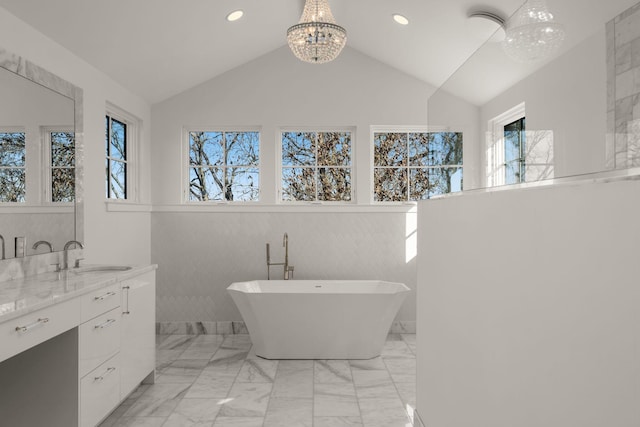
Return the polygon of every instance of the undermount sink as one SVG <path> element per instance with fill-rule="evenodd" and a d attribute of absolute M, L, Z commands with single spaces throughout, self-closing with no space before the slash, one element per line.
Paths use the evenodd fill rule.
<path fill-rule="evenodd" d="M 96 265 L 94 266 L 88 266 L 70 269 L 73 273 L 77 274 L 94 273 L 119 272 L 131 270 L 132 268 L 131 266 L 117 265 Z"/>

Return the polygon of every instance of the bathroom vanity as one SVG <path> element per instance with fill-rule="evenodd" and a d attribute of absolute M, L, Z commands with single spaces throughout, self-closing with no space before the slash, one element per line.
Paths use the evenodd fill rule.
<path fill-rule="evenodd" d="M 0 283 L 0 424 L 15 427 L 39 426 L 82 427 L 95 426 L 115 408 L 142 382 L 154 382 L 155 363 L 155 265 L 141 267 L 105 266 L 88 266 L 56 272 L 51 272 Z"/>

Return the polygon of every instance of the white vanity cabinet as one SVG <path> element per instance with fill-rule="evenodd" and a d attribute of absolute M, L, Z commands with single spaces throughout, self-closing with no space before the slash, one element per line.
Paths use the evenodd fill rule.
<path fill-rule="evenodd" d="M 120 400 L 120 367 L 118 363 L 118 354 L 120 350 L 120 330 L 121 322 L 120 295 L 120 286 L 118 282 L 110 286 L 90 293 L 81 297 L 82 322 L 78 327 L 78 366 L 80 386 L 79 400 L 80 426 L 94 426 L 110 413 L 113 408 Z"/>
<path fill-rule="evenodd" d="M 122 298 L 121 308 L 122 314 L 120 355 L 121 369 L 121 377 L 120 399 L 125 399 L 142 381 L 153 382 L 153 375 L 155 367 L 155 271 L 151 271 L 134 278 L 121 282 Z"/>
<path fill-rule="evenodd" d="M 155 371 L 155 265 L 115 269 L 111 266 L 88 266 L 83 270 L 65 272 L 57 277 L 47 274 L 6 282 L 0 290 L 0 426 L 23 427 L 45 426 L 78 427 L 94 427 L 112 412 L 142 381 L 153 382 Z"/>
<path fill-rule="evenodd" d="M 92 315 L 107 310 L 81 325 L 79 329 L 80 411 L 80 427 L 93 427 L 102 420 L 144 380 L 153 382 L 155 365 L 155 270 L 151 270 L 134 277 L 130 277 L 98 292 L 95 296 L 86 298 L 92 304 L 93 310 L 85 310 Z M 97 305 L 102 306 L 102 310 L 95 309 Z"/>

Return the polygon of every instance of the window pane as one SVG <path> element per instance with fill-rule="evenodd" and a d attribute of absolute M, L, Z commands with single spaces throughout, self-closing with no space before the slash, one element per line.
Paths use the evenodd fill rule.
<path fill-rule="evenodd" d="M 403 166 L 407 165 L 407 133 L 374 133 L 374 166 Z"/>
<path fill-rule="evenodd" d="M 316 196 L 315 183 L 316 181 L 314 168 L 283 168 L 282 173 L 282 201 L 316 201 Z"/>
<path fill-rule="evenodd" d="M 388 168 L 374 168 L 374 197 L 375 201 L 407 201 L 407 169 L 403 168 L 399 169 Z"/>
<path fill-rule="evenodd" d="M 505 184 L 514 184 L 524 182 L 524 175 L 521 169 L 522 164 L 519 160 L 515 160 L 505 164 Z"/>
<path fill-rule="evenodd" d="M 111 131 L 109 145 L 109 151 L 108 155 L 109 157 L 121 160 L 126 160 L 126 124 L 112 118 L 111 119 Z"/>
<path fill-rule="evenodd" d="M 225 136 L 227 150 L 226 161 L 226 165 L 251 166 L 257 166 L 259 163 L 259 132 L 227 132 Z"/>
<path fill-rule="evenodd" d="M 222 169 L 218 168 L 204 168 L 196 167 L 190 169 L 190 201 L 224 200 L 225 188 L 223 173 Z"/>
<path fill-rule="evenodd" d="M 231 176 L 229 187 L 231 190 L 227 196 L 227 201 L 257 201 L 259 198 L 259 173 L 258 169 L 228 168 L 226 173 Z M 228 196 L 232 196 L 231 200 Z"/>
<path fill-rule="evenodd" d="M 430 169 L 427 168 L 423 169 L 410 169 L 410 200 L 415 201 L 427 199 L 429 198 L 431 185 L 430 178 Z"/>
<path fill-rule="evenodd" d="M 428 165 L 433 166 L 462 165 L 463 161 L 463 140 L 462 133 L 450 132 L 429 133 L 429 150 L 430 152 Z M 422 165 L 427 165 L 423 163 L 419 163 Z"/>
<path fill-rule="evenodd" d="M 109 187 L 108 198 L 115 199 L 126 199 L 126 164 L 122 162 L 114 161 L 110 161 L 110 172 L 108 182 Z"/>
<path fill-rule="evenodd" d="M 408 137 L 409 143 L 409 164 L 413 166 L 428 166 L 433 164 L 432 154 L 430 151 L 430 133 L 409 133 Z"/>
<path fill-rule="evenodd" d="M 25 169 L 0 169 L 0 202 L 25 202 Z"/>
<path fill-rule="evenodd" d="M 347 166 L 351 164 L 351 134 L 348 132 L 324 132 L 318 134 L 318 155 L 317 164 L 323 166 Z"/>
<path fill-rule="evenodd" d="M 75 170 L 74 168 L 54 168 L 52 171 L 52 202 L 74 202 L 74 197 Z"/>
<path fill-rule="evenodd" d="M 308 166 L 315 165 L 315 150 L 316 132 L 284 132 L 282 135 L 282 162 L 283 166 Z"/>
<path fill-rule="evenodd" d="M 429 182 L 430 180 L 429 197 L 443 194 L 462 191 L 463 187 L 463 168 L 454 168 L 444 167 L 442 168 L 434 168 L 430 169 Z"/>
<path fill-rule="evenodd" d="M 75 163 L 74 133 L 68 132 L 51 132 L 51 166 L 64 166 L 73 167 Z"/>
<path fill-rule="evenodd" d="M 0 133 L 0 166 L 20 167 L 25 165 L 25 132 L 17 132 L 15 133 Z"/>
<path fill-rule="evenodd" d="M 318 200 L 323 201 L 351 201 L 351 170 L 347 168 L 318 168 Z"/>
<path fill-rule="evenodd" d="M 202 166 L 215 165 L 220 166 L 224 165 L 224 141 L 222 132 L 190 132 L 190 164 Z"/>

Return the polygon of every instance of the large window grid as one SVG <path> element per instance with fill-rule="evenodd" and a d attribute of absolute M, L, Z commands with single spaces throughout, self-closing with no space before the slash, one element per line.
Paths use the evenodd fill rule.
<path fill-rule="evenodd" d="M 281 145 L 282 155 L 280 200 L 284 202 L 351 202 L 353 198 L 352 175 L 352 131 L 343 130 L 329 131 L 296 131 L 281 131 Z"/>
<path fill-rule="evenodd" d="M 373 135 L 373 198 L 375 202 L 398 202 L 423 200 L 438 195 L 463 190 L 463 135 L 458 132 L 413 132 L 375 131 Z"/>
<path fill-rule="evenodd" d="M 4 129 L 0 131 L 0 202 L 21 203 L 25 203 L 26 181 L 26 171 L 25 167 L 26 155 L 25 132 L 22 130 L 8 129 Z"/>
<path fill-rule="evenodd" d="M 189 151 L 189 178 L 188 201 L 202 202 L 206 201 L 229 202 L 254 202 L 259 200 L 260 192 L 259 182 L 260 178 L 259 168 L 260 133 L 256 131 L 238 130 L 214 130 L 212 131 L 188 131 Z"/>
<path fill-rule="evenodd" d="M 127 155 L 128 147 L 128 124 L 123 120 L 119 120 L 108 114 L 105 116 L 106 122 L 105 142 L 106 152 L 106 195 L 107 199 L 128 199 L 127 185 L 128 171 L 128 160 Z"/>

